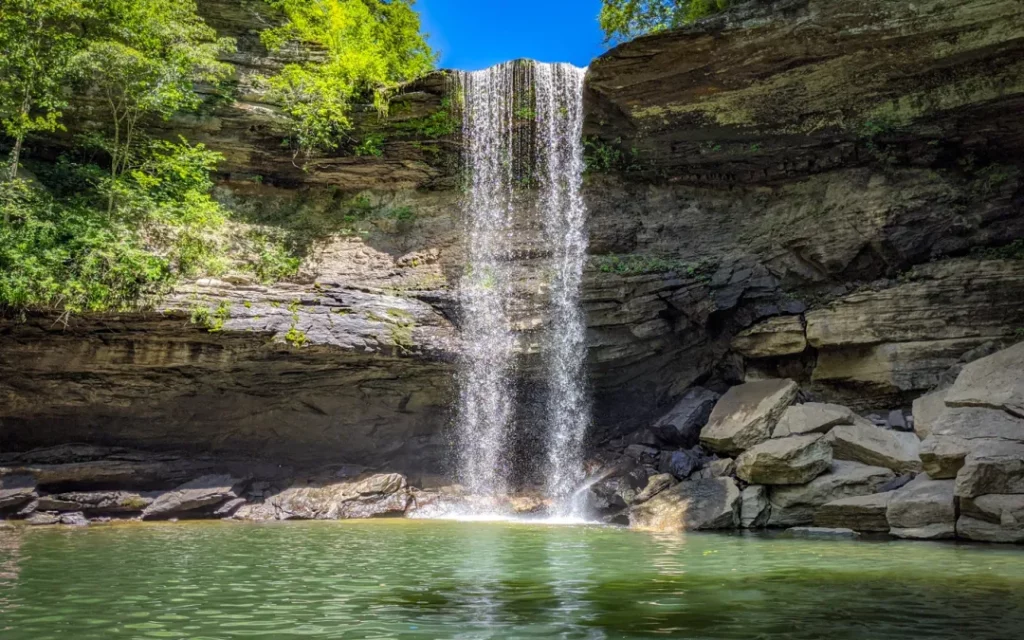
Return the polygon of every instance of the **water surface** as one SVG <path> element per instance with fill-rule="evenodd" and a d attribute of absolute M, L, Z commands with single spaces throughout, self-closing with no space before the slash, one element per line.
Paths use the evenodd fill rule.
<path fill-rule="evenodd" d="M 74 530 L 0 531 L 0 638 L 11 640 L 142 638 L 563 638 L 812 639 L 1016 639 L 1024 635 L 1024 549 L 909 542 L 806 541 L 706 534 L 659 536 L 611 528 L 397 520 L 333 523 L 132 525 Z"/>

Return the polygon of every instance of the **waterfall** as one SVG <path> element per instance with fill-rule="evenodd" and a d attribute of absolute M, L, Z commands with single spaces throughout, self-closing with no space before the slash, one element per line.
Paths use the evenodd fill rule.
<path fill-rule="evenodd" d="M 469 182 L 464 205 L 467 243 L 466 265 L 459 289 L 461 340 L 459 375 L 458 447 L 460 480 L 475 495 L 498 497 L 506 495 L 511 485 L 510 434 L 516 411 L 515 374 L 518 340 L 513 324 L 515 269 L 514 222 L 534 209 L 541 216 L 541 255 L 548 256 L 544 270 L 550 277 L 542 355 L 546 403 L 543 428 L 547 495 L 556 502 L 559 515 L 578 515 L 579 507 L 570 499 L 583 477 L 582 447 L 590 419 L 584 372 L 585 325 L 579 302 L 581 277 L 587 249 L 586 212 L 581 194 L 583 162 L 582 139 L 582 89 L 586 71 L 566 64 L 510 63 L 462 75 L 464 164 Z"/>
<path fill-rule="evenodd" d="M 459 300 L 462 321 L 459 420 L 458 427 L 461 482 L 475 495 L 496 496 L 506 493 L 509 479 L 509 463 L 505 455 L 514 402 L 511 380 L 515 342 L 509 312 L 512 289 L 509 274 L 512 251 L 510 239 L 514 217 L 513 194 L 513 124 L 516 70 L 515 63 L 507 63 L 482 71 L 465 74 L 462 82 L 464 107 L 463 139 L 465 164 L 469 179 L 466 207 L 467 266 L 460 281 Z"/>
<path fill-rule="evenodd" d="M 586 211 L 581 193 L 583 168 L 583 84 L 586 71 L 566 64 L 552 65 L 537 65 L 535 81 L 538 149 L 544 169 L 540 199 L 545 235 L 551 244 L 553 257 L 551 291 L 550 325 L 545 353 L 548 371 L 547 418 L 547 494 L 555 500 L 561 515 L 580 515 L 579 495 L 574 490 L 583 479 L 582 445 L 591 419 L 584 378 L 585 324 L 580 305 L 580 289 L 587 248 Z"/>

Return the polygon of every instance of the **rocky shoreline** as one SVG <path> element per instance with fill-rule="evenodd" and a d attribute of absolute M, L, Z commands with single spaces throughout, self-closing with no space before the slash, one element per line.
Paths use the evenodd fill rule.
<path fill-rule="evenodd" d="M 596 481 L 589 487 L 591 508 L 606 522 L 655 531 L 786 529 L 791 535 L 815 537 L 855 537 L 860 533 L 926 540 L 951 539 L 1007 543 L 1024 543 L 1024 385 L 1024 342 L 960 366 L 951 383 L 918 400 L 909 417 L 896 410 L 880 425 L 840 405 L 801 400 L 799 384 L 787 379 L 764 379 L 732 387 L 721 396 L 704 388 L 691 388 L 672 411 L 646 428 L 609 443 L 589 462 Z M 429 517 L 461 508 L 542 516 L 551 505 L 538 493 L 525 491 L 500 503 L 484 501 L 442 478 L 414 478 L 347 465 L 299 474 L 293 468 L 241 459 L 227 460 L 85 445 L 63 446 L 0 456 L 0 515 L 26 524 L 80 526 L 126 520 L 230 519 L 243 521 L 334 520 L 386 517 Z"/>

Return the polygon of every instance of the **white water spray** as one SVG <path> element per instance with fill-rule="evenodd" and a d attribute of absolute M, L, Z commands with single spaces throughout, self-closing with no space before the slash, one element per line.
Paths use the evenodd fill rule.
<path fill-rule="evenodd" d="M 583 164 L 582 131 L 583 112 L 582 95 L 585 70 L 566 65 L 508 63 L 462 76 L 464 110 L 463 145 L 469 188 L 465 206 L 468 245 L 466 270 L 461 280 L 459 295 L 462 325 L 458 427 L 460 480 L 473 495 L 501 498 L 508 493 L 511 472 L 509 435 L 517 404 L 513 385 L 517 343 L 510 312 L 514 305 L 513 226 L 518 212 L 516 190 L 537 180 L 536 204 L 542 218 L 545 255 L 550 255 L 550 297 L 543 354 L 547 391 L 544 431 L 546 494 L 556 503 L 556 516 L 570 518 L 582 516 L 576 489 L 583 480 L 582 446 L 591 419 L 584 371 L 585 325 L 579 302 L 582 273 L 587 250 L 586 212 L 581 193 Z"/>
<path fill-rule="evenodd" d="M 547 433 L 547 493 L 556 503 L 559 515 L 581 516 L 583 494 L 574 491 L 583 479 L 583 444 L 590 422 L 590 411 L 584 375 L 585 340 L 585 324 L 580 305 L 581 280 L 587 251 L 586 210 L 581 192 L 584 163 L 582 135 L 583 123 L 583 85 L 586 71 L 566 64 L 538 65 L 535 79 L 538 148 L 545 171 L 541 184 L 541 203 L 546 237 L 552 246 L 553 263 L 552 268 L 550 326 L 545 354 L 548 368 Z"/>

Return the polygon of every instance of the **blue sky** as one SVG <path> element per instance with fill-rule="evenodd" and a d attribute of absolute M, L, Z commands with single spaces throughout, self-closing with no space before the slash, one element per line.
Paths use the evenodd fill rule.
<path fill-rule="evenodd" d="M 544 62 L 568 62 L 585 67 L 592 59 L 606 50 L 597 20 L 602 0 L 417 0 L 416 6 L 423 19 L 424 30 L 430 34 L 431 45 L 441 52 L 440 67 L 475 71 L 514 58 L 532 58 Z"/>

